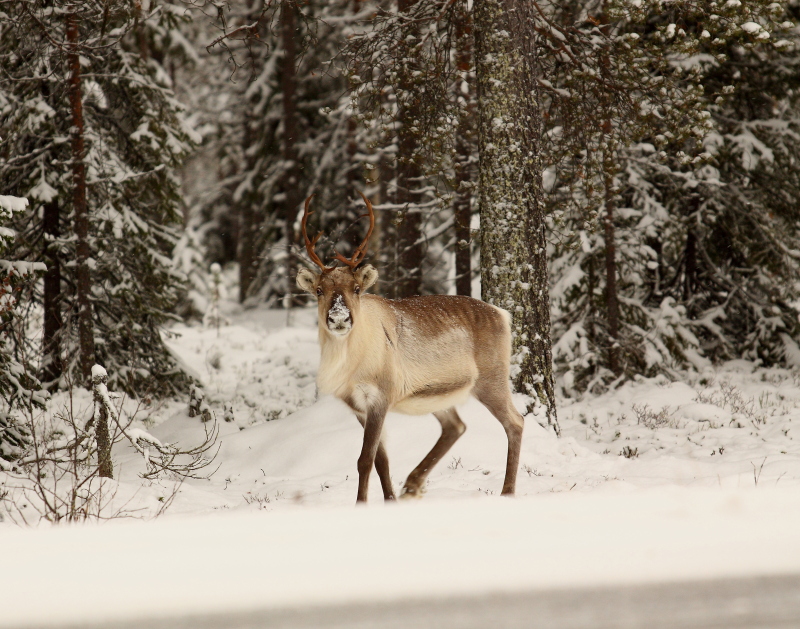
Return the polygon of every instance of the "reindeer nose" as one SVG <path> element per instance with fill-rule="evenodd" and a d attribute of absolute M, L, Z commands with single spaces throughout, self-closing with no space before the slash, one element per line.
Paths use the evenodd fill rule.
<path fill-rule="evenodd" d="M 344 302 L 342 295 L 338 294 L 335 297 L 327 315 L 327 323 L 330 328 L 344 328 L 352 325 L 352 315 L 349 309 Z"/>

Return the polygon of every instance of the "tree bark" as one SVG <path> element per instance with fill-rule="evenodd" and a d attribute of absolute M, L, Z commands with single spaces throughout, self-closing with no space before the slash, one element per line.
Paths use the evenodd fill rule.
<path fill-rule="evenodd" d="M 396 298 L 397 278 L 397 227 L 394 222 L 395 210 L 383 210 L 378 213 L 377 220 L 381 236 L 381 241 L 377 259 L 380 267 L 383 271 L 380 284 L 381 293 L 384 297 L 392 299 Z M 395 190 L 391 187 L 394 176 L 391 159 L 382 152 L 379 158 L 379 179 L 380 203 L 392 204 L 396 202 Z"/>
<path fill-rule="evenodd" d="M 111 454 L 111 440 L 108 423 L 109 417 L 109 412 L 105 402 L 103 393 L 108 393 L 106 388 L 108 377 L 104 373 L 94 375 L 92 379 L 92 386 L 94 405 L 95 434 L 97 447 L 98 469 L 98 476 L 105 478 L 113 478 L 113 462 Z"/>
<path fill-rule="evenodd" d="M 286 289 L 284 305 L 287 309 L 292 308 L 295 302 L 293 295 L 297 263 L 292 249 L 295 242 L 294 221 L 300 204 L 299 175 L 299 167 L 296 143 L 297 139 L 296 90 L 297 86 L 296 63 L 297 52 L 296 37 L 297 23 L 296 6 L 293 0 L 284 0 L 281 9 L 281 39 L 283 50 L 281 85 L 283 101 L 283 157 L 286 164 L 283 186 L 285 196 L 283 221 L 284 229 L 284 236 L 287 246 L 286 271 Z"/>
<path fill-rule="evenodd" d="M 401 298 L 419 294 L 422 282 L 422 264 L 424 252 L 421 236 L 422 217 L 417 206 L 420 196 L 417 191 L 421 177 L 421 171 L 417 159 L 417 149 L 418 137 L 413 128 L 419 116 L 420 99 L 419 87 L 413 74 L 416 67 L 410 45 L 404 41 L 398 44 L 403 47 L 403 62 L 398 69 L 398 148 L 396 172 L 396 203 L 402 206 L 402 219 L 397 226 L 397 276 L 394 296 Z M 408 12 L 419 0 L 399 0 L 398 9 L 399 13 Z"/>
<path fill-rule="evenodd" d="M 455 256 L 456 294 L 472 296 L 471 233 L 471 205 L 472 191 L 470 185 L 472 178 L 472 167 L 471 163 L 474 131 L 473 124 L 475 114 L 474 104 L 468 79 L 472 66 L 472 21 L 465 0 L 460 1 L 455 13 L 456 67 L 461 76 L 457 81 L 455 99 L 464 99 L 465 103 L 459 110 L 459 117 L 455 137 L 455 196 L 453 209 L 455 228 Z"/>
<path fill-rule="evenodd" d="M 91 297 L 91 278 L 89 264 L 91 254 L 88 240 L 89 232 L 89 221 L 86 194 L 86 180 L 84 158 L 84 124 L 82 102 L 80 55 L 78 42 L 79 32 L 77 15 L 69 13 L 66 18 L 66 33 L 68 45 L 68 61 L 70 69 L 69 87 L 72 116 L 73 207 L 73 211 L 76 239 L 77 285 L 79 356 L 80 369 L 84 382 L 88 385 L 91 375 L 91 369 L 95 362 Z"/>
<path fill-rule="evenodd" d="M 253 203 L 254 194 L 245 194 L 239 203 L 238 240 L 239 286 L 239 302 L 243 303 L 247 297 L 250 286 L 257 275 L 257 261 L 255 242 L 255 232 L 257 228 L 257 223 Z M 253 127 L 251 117 L 246 115 L 244 124 L 243 143 L 244 155 L 250 155 L 250 147 L 254 141 L 253 134 Z M 249 171 L 253 168 L 255 158 L 247 157 Z"/>
<path fill-rule="evenodd" d="M 531 397 L 527 411 L 539 415 L 542 409 L 548 424 L 560 433 L 556 412 L 550 334 L 550 311 L 540 150 L 542 123 L 535 80 L 535 49 L 527 29 L 530 17 L 525 14 L 525 3 L 520 0 L 474 0 L 473 16 L 478 106 L 479 171 L 479 202 L 481 218 L 481 268 L 482 296 L 485 301 L 508 310 L 512 316 L 512 376 L 515 388 Z"/>
<path fill-rule="evenodd" d="M 47 270 L 44 276 L 43 299 L 44 318 L 43 329 L 43 355 L 42 382 L 49 383 L 58 380 L 62 374 L 62 362 L 60 352 L 60 338 L 62 326 L 61 305 L 61 269 L 57 243 L 52 242 L 60 236 L 60 208 L 57 198 L 43 205 L 43 229 L 45 236 L 44 254 Z"/>
<path fill-rule="evenodd" d="M 606 300 L 608 335 L 608 355 L 609 367 L 615 375 L 621 375 L 621 370 L 619 336 L 619 309 L 616 278 L 617 274 L 614 215 L 615 206 L 613 188 L 613 177 L 607 173 L 605 179 L 605 208 L 604 225 L 606 282 Z"/>
<path fill-rule="evenodd" d="M 618 377 L 622 373 L 620 341 L 619 337 L 620 319 L 617 285 L 617 273 L 615 231 L 615 207 L 616 203 L 614 185 L 616 167 L 613 150 L 607 148 L 614 145 L 613 128 L 612 122 L 614 115 L 609 94 L 604 90 L 601 97 L 601 125 L 605 150 L 603 157 L 604 202 L 605 206 L 604 227 L 606 279 L 606 299 L 608 346 L 608 362 L 610 370 Z M 605 84 L 611 83 L 609 52 L 602 50 L 600 60 L 601 75 Z M 608 16 L 604 6 L 600 18 L 602 30 L 606 36 L 610 35 Z"/>

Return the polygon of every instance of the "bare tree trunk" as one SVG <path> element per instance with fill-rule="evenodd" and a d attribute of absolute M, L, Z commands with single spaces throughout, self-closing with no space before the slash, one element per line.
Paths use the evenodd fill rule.
<path fill-rule="evenodd" d="M 247 297 L 250 286 L 255 278 L 258 270 L 258 259 L 256 255 L 255 238 L 255 232 L 257 228 L 256 214 L 253 207 L 253 194 L 245 194 L 239 203 L 238 240 L 239 284 L 240 288 L 239 295 L 239 302 L 243 303 Z M 245 117 L 243 138 L 244 154 L 249 155 L 249 150 L 253 141 L 252 122 L 249 115 Z M 248 157 L 248 163 L 254 160 Z M 251 162 L 248 166 L 248 171 L 252 166 Z"/>
<path fill-rule="evenodd" d="M 595 258 L 592 252 L 588 253 L 587 270 L 587 299 L 586 322 L 585 326 L 587 338 L 590 344 L 595 344 L 595 320 L 596 314 L 594 296 L 596 284 Z"/>
<path fill-rule="evenodd" d="M 60 337 L 62 328 L 61 303 L 61 273 L 60 262 L 57 244 L 52 241 L 59 237 L 60 233 L 59 223 L 60 219 L 59 199 L 55 199 L 43 205 L 43 230 L 45 237 L 45 243 L 44 248 L 47 270 L 44 276 L 43 299 L 44 318 L 42 343 L 43 347 L 43 382 L 54 382 L 61 376 L 63 367 L 60 352 Z"/>
<path fill-rule="evenodd" d="M 697 236 L 692 226 L 701 204 L 701 197 L 696 193 L 690 200 L 688 211 L 688 227 L 686 237 L 684 272 L 683 298 L 687 305 L 691 307 L 689 303 L 694 295 L 697 284 Z"/>
<path fill-rule="evenodd" d="M 455 99 L 464 99 L 464 105 L 459 107 L 459 119 L 455 137 L 455 191 L 454 206 L 456 294 L 472 296 L 471 237 L 471 206 L 472 190 L 470 186 L 472 179 L 472 166 L 471 162 L 474 131 L 473 127 L 475 112 L 468 76 L 472 66 L 472 21 L 465 0 L 461 0 L 458 5 L 455 14 L 456 67 L 461 76 L 457 82 Z"/>
<path fill-rule="evenodd" d="M 605 206 L 604 227 L 606 274 L 606 302 L 609 343 L 608 352 L 609 367 L 615 375 L 620 375 L 621 371 L 619 336 L 619 309 L 616 278 L 617 274 L 614 217 L 615 206 L 613 188 L 613 177 L 606 172 L 605 181 Z"/>
<path fill-rule="evenodd" d="M 108 379 L 104 369 L 100 372 L 92 375 L 92 385 L 94 404 L 94 416 L 98 463 L 98 476 L 106 478 L 113 478 L 113 463 L 111 455 L 111 441 L 108 424 L 109 414 L 102 392 Z"/>
<path fill-rule="evenodd" d="M 88 384 L 91 376 L 91 369 L 95 362 L 95 350 L 93 334 L 91 295 L 91 279 L 88 261 L 91 254 L 88 240 L 89 228 L 89 221 L 86 197 L 86 180 L 84 158 L 84 122 L 83 118 L 80 57 L 78 42 L 79 34 L 77 18 L 74 13 L 69 13 L 66 18 L 67 22 L 68 61 L 71 72 L 69 81 L 72 116 L 73 203 L 73 208 L 76 238 L 77 268 L 77 290 L 80 367 L 84 382 Z"/>
<path fill-rule="evenodd" d="M 143 20 L 146 17 L 142 8 L 141 0 L 135 0 L 134 3 L 135 15 L 134 26 L 134 30 L 140 55 L 144 61 L 147 61 L 149 57 L 149 48 L 145 29 L 143 25 Z"/>
<path fill-rule="evenodd" d="M 548 424 L 560 433 L 556 412 L 550 336 L 550 311 L 540 150 L 542 121 L 537 98 L 535 48 L 527 30 L 530 20 L 523 0 L 474 0 L 475 60 L 478 100 L 479 175 L 479 200 L 481 216 L 481 275 L 483 300 L 510 311 L 512 318 L 512 375 L 515 387 L 531 397 L 527 410 L 537 415 L 542 408 Z"/>
<path fill-rule="evenodd" d="M 417 161 L 417 149 L 418 137 L 413 128 L 419 116 L 420 97 L 418 85 L 414 76 L 415 64 L 410 61 L 398 68 L 398 149 L 396 173 L 396 203 L 403 206 L 402 220 L 397 226 L 397 276 L 395 296 L 401 298 L 419 294 L 422 282 L 422 264 L 424 252 L 421 236 L 422 217 L 416 206 L 420 199 L 416 189 L 420 186 L 421 170 Z M 418 0 L 399 0 L 397 10 L 401 13 L 406 12 L 414 6 Z M 414 56 L 410 48 L 411 44 L 404 41 L 400 45 L 404 47 L 406 53 L 400 56 L 408 61 Z"/>
<path fill-rule="evenodd" d="M 397 276 L 397 230 L 394 221 L 395 212 L 391 210 L 384 210 L 378 213 L 377 220 L 381 236 L 381 241 L 378 262 L 383 271 L 380 284 L 383 296 L 392 299 L 396 298 Z M 396 196 L 391 186 L 394 174 L 390 160 L 384 153 L 379 156 L 379 176 L 381 203 L 387 203 L 391 204 L 396 202 Z"/>
<path fill-rule="evenodd" d="M 604 226 L 606 281 L 606 303 L 608 342 L 608 364 L 612 372 L 618 376 L 622 373 L 620 338 L 620 317 L 617 284 L 617 273 L 615 231 L 615 208 L 616 202 L 614 186 L 614 177 L 616 170 L 613 151 L 608 148 L 614 145 L 612 118 L 613 119 L 612 105 L 608 94 L 604 91 L 601 100 L 601 125 L 603 133 L 603 144 L 606 148 L 603 157 L 603 167 L 604 199 L 605 207 Z M 611 81 L 609 55 L 607 51 L 601 51 L 600 65 L 601 75 L 605 84 Z M 603 4 L 603 12 L 600 17 L 603 32 L 609 37 L 610 31 L 605 7 Z"/>
<path fill-rule="evenodd" d="M 294 222 L 300 203 L 301 192 L 299 188 L 299 167 L 296 144 L 297 140 L 296 92 L 297 85 L 296 64 L 297 51 L 296 38 L 297 23 L 296 6 L 293 0 L 284 0 L 281 9 L 281 37 L 283 52 L 281 83 L 283 102 L 283 157 L 287 165 L 283 187 L 285 196 L 283 221 L 285 238 L 287 245 L 286 276 L 286 292 L 283 306 L 290 310 L 294 304 L 293 290 L 296 271 L 296 262 L 292 249 L 295 239 Z"/>

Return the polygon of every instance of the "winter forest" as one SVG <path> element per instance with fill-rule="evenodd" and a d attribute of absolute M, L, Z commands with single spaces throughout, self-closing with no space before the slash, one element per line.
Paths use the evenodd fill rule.
<path fill-rule="evenodd" d="M 436 294 L 473 296 L 511 313 L 511 383 L 516 408 L 526 418 L 517 491 L 520 505 L 543 494 L 755 488 L 800 486 L 800 448 L 793 439 L 800 416 L 800 1 L 782 0 L 0 0 L 0 532 L 67 522 L 205 514 L 350 506 L 356 494 L 356 467 L 363 431 L 346 405 L 318 393 L 317 301 L 295 283 L 299 269 L 317 269 L 306 248 L 304 215 L 321 261 L 353 255 L 363 240 L 379 278 L 369 292 L 393 300 Z M 471 399 L 460 412 L 469 429 L 427 479 L 427 502 L 480 496 L 478 510 L 500 508 L 483 496 L 501 493 L 507 438 L 487 410 Z M 384 431 L 396 488 L 439 437 L 436 420 L 390 413 Z M 0 623 L 51 622 L 23 608 L 0 615 Z M 383 497 L 373 473 L 370 509 Z M 372 228 L 361 192 L 375 209 Z"/>

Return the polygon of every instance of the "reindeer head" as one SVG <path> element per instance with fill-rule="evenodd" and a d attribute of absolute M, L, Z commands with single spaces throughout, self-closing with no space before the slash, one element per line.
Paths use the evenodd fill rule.
<path fill-rule="evenodd" d="M 317 296 L 320 327 L 324 326 L 332 335 L 343 337 L 349 334 L 360 312 L 360 296 L 377 281 L 378 274 L 374 267 L 367 265 L 357 268 L 365 256 L 367 244 L 374 228 L 374 213 L 370 201 L 360 193 L 366 204 L 370 221 L 370 227 L 364 240 L 349 259 L 336 252 L 335 258 L 347 265 L 340 267 L 326 267 L 315 252 L 314 247 L 323 232 L 318 233 L 313 240 L 309 239 L 306 229 L 307 218 L 310 214 L 308 208 L 313 195 L 306 198 L 302 229 L 308 254 L 312 261 L 320 267 L 321 273 L 316 273 L 308 269 L 301 269 L 297 275 L 297 285 L 306 292 Z"/>

